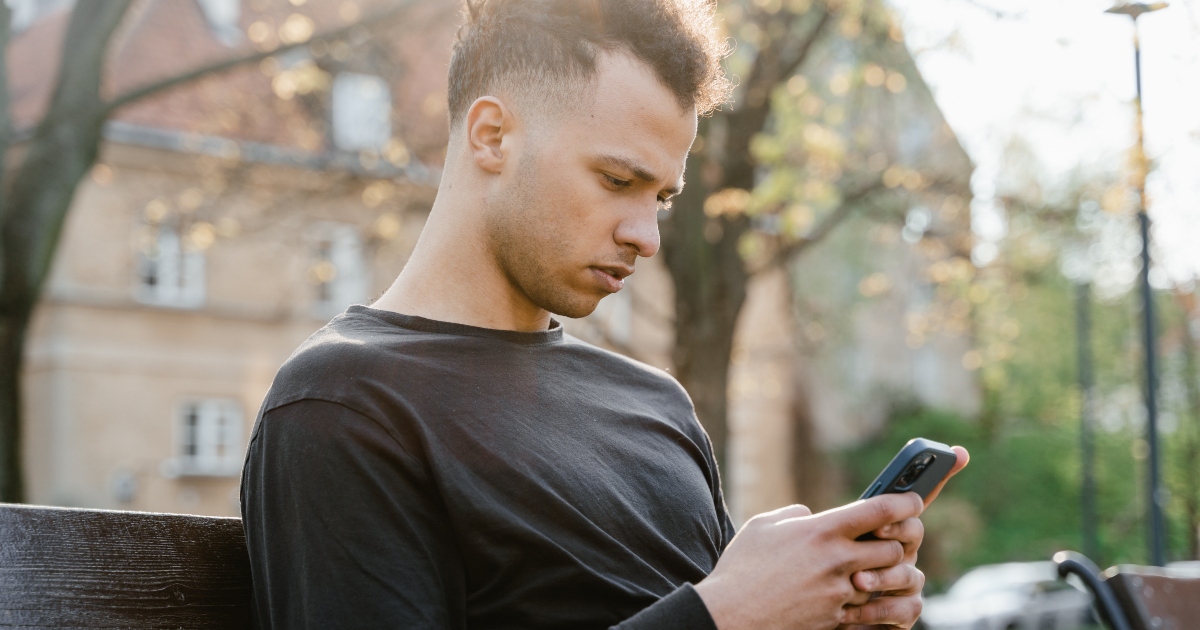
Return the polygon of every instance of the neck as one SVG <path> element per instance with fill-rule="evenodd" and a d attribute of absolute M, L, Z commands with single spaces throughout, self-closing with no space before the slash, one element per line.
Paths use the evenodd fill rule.
<path fill-rule="evenodd" d="M 534 304 L 509 280 L 490 252 L 479 210 L 483 198 L 468 187 L 449 183 L 454 174 L 446 172 L 432 210 L 412 255 L 400 275 L 372 307 L 437 320 L 495 329 L 522 331 L 540 331 L 549 328 L 550 313 Z"/>

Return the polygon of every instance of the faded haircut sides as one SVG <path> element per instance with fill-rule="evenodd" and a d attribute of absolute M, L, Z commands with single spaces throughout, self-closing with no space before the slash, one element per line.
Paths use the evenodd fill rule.
<path fill-rule="evenodd" d="M 466 22 L 460 27 L 449 67 L 449 112 L 451 128 L 461 123 L 472 103 L 479 97 L 501 90 L 546 107 L 568 106 L 574 94 L 596 76 L 598 56 L 603 52 L 626 52 L 649 66 L 683 109 L 695 108 L 699 115 L 707 115 L 729 100 L 731 85 L 720 64 L 729 51 L 729 44 L 720 37 L 714 22 L 715 4 L 714 0 L 466 0 Z"/>

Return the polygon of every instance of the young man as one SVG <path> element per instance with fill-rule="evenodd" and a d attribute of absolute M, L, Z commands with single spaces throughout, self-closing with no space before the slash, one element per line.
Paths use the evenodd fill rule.
<path fill-rule="evenodd" d="M 451 138 L 438 196 L 415 251 L 393 286 L 371 307 L 353 306 L 303 344 L 281 369 L 259 414 L 243 474 L 242 499 L 259 628 L 720 628 L 828 628 L 861 622 L 910 627 L 919 613 L 923 577 L 914 565 L 923 530 L 917 517 L 924 507 L 915 494 L 885 496 L 817 515 L 798 505 L 754 518 L 736 536 L 724 505 L 714 456 L 684 390 L 667 374 L 570 338 L 550 315 L 585 316 L 659 247 L 657 213 L 683 185 L 684 162 L 695 135 L 697 117 L 726 100 L 729 88 L 718 64 L 724 52 L 707 0 L 480 0 L 469 8 L 450 67 Z M 872 530 L 881 540 L 855 542 Z"/>

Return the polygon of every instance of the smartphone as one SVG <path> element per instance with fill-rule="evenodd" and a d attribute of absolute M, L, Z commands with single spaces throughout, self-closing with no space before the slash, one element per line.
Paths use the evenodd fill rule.
<path fill-rule="evenodd" d="M 947 445 L 922 438 L 914 438 L 904 446 L 859 498 L 865 499 L 884 494 L 892 493 L 915 492 L 923 499 L 945 478 L 957 461 L 957 454 Z"/>
<path fill-rule="evenodd" d="M 956 453 L 947 445 L 922 438 L 914 438 L 907 443 L 860 496 L 859 500 L 890 493 L 915 492 L 924 500 L 952 469 L 958 459 Z M 860 536 L 857 540 L 874 540 L 875 536 L 871 532 Z"/>

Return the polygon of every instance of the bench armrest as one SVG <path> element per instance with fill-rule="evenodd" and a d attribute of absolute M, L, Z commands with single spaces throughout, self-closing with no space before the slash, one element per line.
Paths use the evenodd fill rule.
<path fill-rule="evenodd" d="M 1071 573 L 1078 576 L 1093 594 L 1096 608 L 1106 624 L 1113 630 L 1132 630 L 1116 596 L 1103 577 L 1098 567 L 1084 555 L 1071 551 L 1060 551 L 1053 556 L 1053 560 L 1056 564 L 1059 577 L 1064 578 Z"/>

